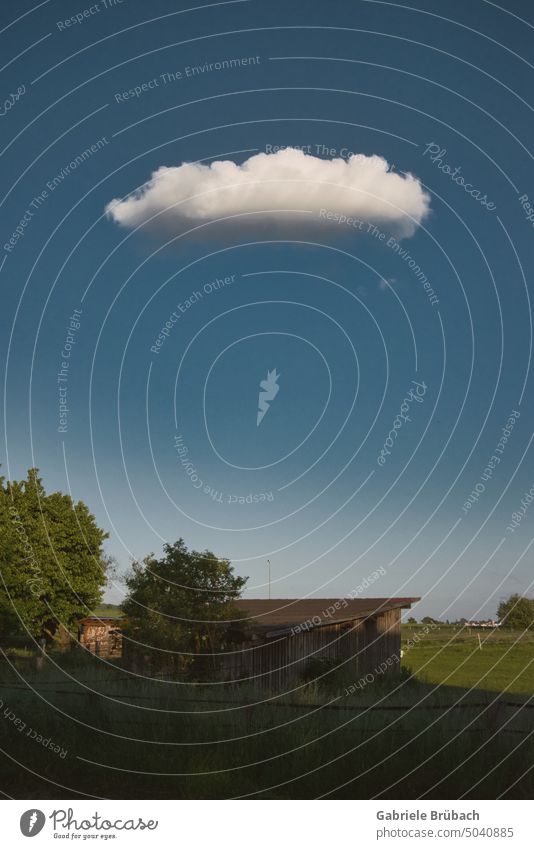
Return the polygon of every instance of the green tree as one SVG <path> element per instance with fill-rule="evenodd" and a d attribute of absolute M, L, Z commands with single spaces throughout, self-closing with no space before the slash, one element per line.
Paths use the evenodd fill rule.
<path fill-rule="evenodd" d="M 213 652 L 220 647 L 225 638 L 225 629 L 218 623 L 245 618 L 232 604 L 240 595 L 247 578 L 236 576 L 228 560 L 216 557 L 212 552 L 188 550 L 183 540 L 179 540 L 172 545 L 165 544 L 163 558 L 157 559 L 151 554 L 142 563 L 136 562 L 126 580 L 128 593 L 122 607 L 126 617 L 125 631 L 137 642 L 148 647 L 175 652 L 181 669 L 185 670 L 194 665 L 196 655 Z"/>
<path fill-rule="evenodd" d="M 107 534 L 97 526 L 95 519 L 83 502 L 74 503 L 70 496 L 58 492 L 46 494 L 37 469 L 30 469 L 26 480 L 9 482 L 0 477 L 0 631 L 25 631 L 35 638 L 44 636 L 53 637 L 61 623 L 68 629 L 80 618 L 88 613 L 100 599 L 107 579 L 106 573 L 109 564 L 102 547 Z"/>
<path fill-rule="evenodd" d="M 410 625 L 417 624 L 417 620 L 412 616 L 407 619 L 407 624 L 412 624 Z"/>
<path fill-rule="evenodd" d="M 518 594 L 513 594 L 505 601 L 501 602 L 498 609 L 497 615 L 502 627 L 521 630 L 530 629 L 534 629 L 534 600 L 521 596 Z"/>

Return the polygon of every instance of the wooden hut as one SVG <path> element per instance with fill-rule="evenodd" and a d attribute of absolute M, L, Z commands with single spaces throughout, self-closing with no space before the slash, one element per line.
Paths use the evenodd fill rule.
<path fill-rule="evenodd" d="M 120 617 L 106 617 L 90 616 L 79 621 L 78 639 L 81 645 L 95 655 L 107 658 L 117 658 L 122 656 L 122 648 L 123 638 L 120 626 L 121 622 Z"/>
<path fill-rule="evenodd" d="M 306 599 L 241 599 L 235 604 L 241 612 L 249 617 L 245 625 L 236 622 L 228 634 L 231 640 L 224 652 L 217 656 L 217 663 L 225 680 L 249 680 L 275 688 L 284 687 L 301 680 L 311 660 L 324 660 L 342 668 L 347 677 L 356 680 L 368 674 L 387 674 L 399 669 L 401 648 L 401 612 L 420 598 Z"/>

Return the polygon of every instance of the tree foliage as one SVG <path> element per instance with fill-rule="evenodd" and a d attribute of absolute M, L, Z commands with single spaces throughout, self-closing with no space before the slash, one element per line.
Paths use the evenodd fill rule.
<path fill-rule="evenodd" d="M 497 614 L 502 627 L 521 630 L 529 629 L 530 630 L 534 629 L 534 600 L 521 596 L 518 594 L 513 594 L 507 600 L 502 602 L 499 606 Z"/>
<path fill-rule="evenodd" d="M 0 632 L 25 631 L 34 637 L 53 636 L 61 623 L 69 629 L 76 620 L 89 613 L 101 597 L 106 581 L 107 560 L 102 547 L 107 534 L 97 526 L 95 519 L 83 502 L 74 503 L 70 496 L 57 492 L 46 494 L 37 469 L 30 469 L 26 480 L 9 482 L 0 477 Z"/>
<path fill-rule="evenodd" d="M 128 592 L 122 607 L 126 617 L 126 631 L 136 641 L 146 646 L 168 650 L 180 655 L 180 665 L 184 670 L 193 664 L 195 655 L 213 651 L 220 647 L 225 637 L 225 630 L 219 623 L 244 618 L 242 613 L 238 612 L 233 603 L 239 597 L 247 579 L 235 575 L 229 561 L 215 556 L 212 552 L 188 550 L 183 540 L 179 540 L 172 545 L 164 545 L 164 556 L 158 560 L 151 554 L 140 563 L 136 562 L 126 580 Z"/>

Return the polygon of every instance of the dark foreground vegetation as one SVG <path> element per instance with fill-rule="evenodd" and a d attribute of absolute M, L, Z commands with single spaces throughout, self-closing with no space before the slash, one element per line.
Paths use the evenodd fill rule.
<path fill-rule="evenodd" d="M 76 650 L 48 658 L 39 669 L 34 657 L 2 656 L 0 663 L 0 739 L 4 788 L 13 798 L 191 798 L 429 798 L 531 798 L 534 792 L 533 706 L 528 696 L 430 684 L 411 677 L 406 669 L 398 680 L 377 679 L 369 685 L 351 689 L 330 676 L 281 696 L 255 688 L 251 684 L 199 686 L 141 679 Z"/>

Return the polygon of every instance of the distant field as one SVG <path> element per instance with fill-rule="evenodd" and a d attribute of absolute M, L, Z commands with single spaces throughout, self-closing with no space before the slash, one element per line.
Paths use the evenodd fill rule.
<path fill-rule="evenodd" d="M 486 691 L 525 694 L 534 694 L 534 633 L 524 633 L 504 630 L 464 629 L 460 631 L 450 626 L 439 626 L 428 634 L 422 636 L 422 625 L 402 625 L 402 640 L 404 651 L 403 666 L 413 671 L 419 681 L 429 684 L 441 684 L 456 687 L 481 689 Z M 479 636 L 483 647 L 479 649 Z M 408 647 L 410 639 L 414 644 Z"/>
<path fill-rule="evenodd" d="M 121 609 L 118 605 L 104 603 L 96 607 L 93 612 L 92 615 L 104 618 L 114 618 L 119 617 L 123 615 Z"/>

